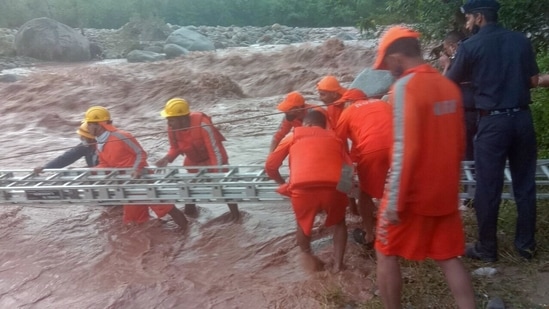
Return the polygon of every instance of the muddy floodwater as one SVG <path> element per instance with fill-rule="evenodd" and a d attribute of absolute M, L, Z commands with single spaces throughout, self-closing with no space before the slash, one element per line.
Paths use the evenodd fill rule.
<path fill-rule="evenodd" d="M 237 223 L 227 220 L 227 205 L 204 204 L 199 206 L 199 215 L 191 219 L 190 230 L 183 232 L 169 219 L 153 219 L 142 225 L 122 225 L 122 208 L 88 204 L 30 205 L 0 205 L 0 308 L 323 308 L 328 294 L 340 291 L 350 303 L 367 301 L 373 297 L 375 289 L 371 276 L 375 269 L 372 253 L 356 245 L 349 239 L 345 261 L 348 269 L 336 274 L 325 271 L 310 274 L 302 267 L 294 237 L 295 223 L 289 201 L 275 203 L 241 204 L 242 217 Z M 327 74 L 334 74 L 347 86 L 362 69 L 372 64 L 373 51 L 362 45 L 333 40 L 320 45 L 304 45 L 258 51 L 239 49 L 230 51 L 194 53 L 185 58 L 145 64 L 130 64 L 119 61 L 77 64 L 41 64 L 14 83 L 0 85 L 0 120 L 3 128 L 0 137 L 0 169 L 31 168 L 43 164 L 79 142 L 75 132 L 86 109 L 94 104 L 109 107 L 115 125 L 134 134 L 148 153 L 150 165 L 163 156 L 168 148 L 165 120 L 158 115 L 168 98 L 179 96 L 189 100 L 192 110 L 204 112 L 211 116 L 227 139 L 225 143 L 231 164 L 264 164 L 271 138 L 283 115 L 272 115 L 285 94 L 294 90 L 301 91 L 309 102 L 319 104 L 314 84 Z M 323 227 L 320 216 L 315 224 L 313 248 L 322 259 L 329 263 L 332 250 L 331 231 Z M 359 218 L 348 214 L 348 230 L 357 226 Z M 72 166 L 81 167 L 86 163 L 82 160 Z M 171 164 L 182 164 L 180 158 Z"/>

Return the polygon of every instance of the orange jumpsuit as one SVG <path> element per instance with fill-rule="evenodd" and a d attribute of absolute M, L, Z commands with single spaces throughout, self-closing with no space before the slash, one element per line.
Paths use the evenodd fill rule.
<path fill-rule="evenodd" d="M 117 129 L 109 124 L 106 134 L 108 134 L 105 143 L 98 143 L 97 146 L 99 161 L 97 168 L 133 168 L 137 170 L 142 170 L 147 164 L 147 155 L 139 143 L 130 133 Z M 132 204 L 123 206 L 123 222 L 126 223 L 132 222 L 141 223 L 148 221 L 149 217 L 148 207 L 144 205 L 135 205 Z M 159 218 L 165 216 L 173 209 L 174 205 L 148 205 L 156 214 Z"/>
<path fill-rule="evenodd" d="M 390 101 L 393 106 L 393 135 L 391 171 L 378 215 L 376 249 L 388 256 L 394 255 L 413 260 L 422 260 L 428 257 L 437 260 L 444 260 L 464 254 L 464 233 L 458 206 L 461 164 L 465 146 L 462 100 L 460 91 L 456 85 L 444 77 L 427 63 L 408 70 L 394 84 Z M 388 222 L 387 210 L 397 211 L 399 223 L 395 225 Z"/>
<path fill-rule="evenodd" d="M 325 225 L 330 226 L 338 223 L 345 219 L 345 213 L 348 200 L 347 195 L 335 190 L 341 174 L 342 164 L 350 162 L 347 156 L 344 145 L 333 131 L 314 126 L 312 127 L 299 127 L 294 129 L 294 133 L 287 136 L 267 158 L 265 167 L 267 175 L 274 179 L 280 179 L 279 168 L 289 154 L 290 178 L 289 184 L 292 207 L 297 221 L 306 236 L 310 236 L 316 214 L 322 211 L 327 213 Z"/>
<path fill-rule="evenodd" d="M 357 172 L 359 177 L 360 187 L 362 191 L 375 198 L 382 198 L 384 187 L 387 175 L 390 165 L 390 160 L 389 153 L 392 141 L 392 109 L 391 105 L 383 101 L 374 99 L 356 101 L 346 109 L 342 113 L 335 130 L 337 135 L 344 141 L 350 139 L 352 143 L 351 152 L 351 156 L 357 164 Z"/>
<path fill-rule="evenodd" d="M 225 149 L 222 143 L 225 139 L 221 133 L 214 127 L 209 117 L 202 113 L 194 112 L 190 114 L 191 121 L 189 129 L 175 131 L 168 127 L 168 132 L 170 147 L 167 154 L 168 159 L 170 163 L 179 155 L 185 155 L 183 166 L 209 166 L 224 165 L 228 164 L 228 157 Z M 212 169 L 212 172 L 217 172 L 217 169 Z M 189 170 L 191 173 L 195 170 Z"/>

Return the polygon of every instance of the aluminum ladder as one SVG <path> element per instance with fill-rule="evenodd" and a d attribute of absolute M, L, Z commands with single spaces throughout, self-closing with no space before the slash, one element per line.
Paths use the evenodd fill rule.
<path fill-rule="evenodd" d="M 131 179 L 131 169 L 49 169 L 38 175 L 29 170 L 0 170 L 0 204 L 78 204 L 89 203 L 110 205 L 129 204 L 188 203 L 269 202 L 280 201 L 288 199 L 275 192 L 279 185 L 267 177 L 263 165 L 242 165 L 238 166 L 204 167 L 187 167 L 196 169 L 196 172 L 189 172 L 183 167 L 146 168 L 141 179 Z M 462 164 L 462 173 L 460 191 L 460 198 L 473 198 L 475 190 L 474 163 L 465 160 Z M 538 160 L 536 173 L 537 199 L 549 199 L 549 160 Z M 507 166 L 504 173 L 504 185 L 502 199 L 512 199 L 511 174 Z M 355 186 L 350 196 L 358 197 L 358 185 L 355 179 Z M 281 175 L 286 178 L 288 174 L 288 167 L 281 167 Z M 221 172 L 212 172 L 211 168 L 222 168 Z"/>
<path fill-rule="evenodd" d="M 276 191 L 278 185 L 266 176 L 263 166 L 258 165 L 244 166 L 193 167 L 197 172 L 188 172 L 184 167 L 145 168 L 142 177 L 138 179 L 131 179 L 132 169 L 53 169 L 45 170 L 39 175 L 35 174 L 30 170 L 0 170 L 0 204 L 15 204 L 90 203 L 112 205 L 149 203 L 147 204 L 172 203 L 210 203 L 278 201 L 283 199 Z M 216 168 L 221 168 L 220 172 L 209 171 Z"/>

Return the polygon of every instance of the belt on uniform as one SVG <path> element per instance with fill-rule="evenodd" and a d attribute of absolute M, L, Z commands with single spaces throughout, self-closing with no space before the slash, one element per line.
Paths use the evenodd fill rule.
<path fill-rule="evenodd" d="M 522 107 L 509 108 L 505 109 L 487 110 L 479 110 L 479 114 L 481 117 L 486 116 L 490 116 L 504 114 L 508 114 L 515 113 L 521 111 L 530 109 L 529 108 L 529 106 L 520 106 Z"/>
<path fill-rule="evenodd" d="M 468 107 L 464 108 L 464 111 L 467 112 L 475 112 L 479 111 L 475 108 L 466 108 Z"/>

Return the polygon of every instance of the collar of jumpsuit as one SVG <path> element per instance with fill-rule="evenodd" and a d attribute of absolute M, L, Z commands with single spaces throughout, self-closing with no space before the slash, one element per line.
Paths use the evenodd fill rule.
<path fill-rule="evenodd" d="M 110 134 L 110 131 L 106 131 L 96 137 L 97 145 L 97 149 L 100 151 L 102 151 L 104 146 L 107 141 Z"/>

